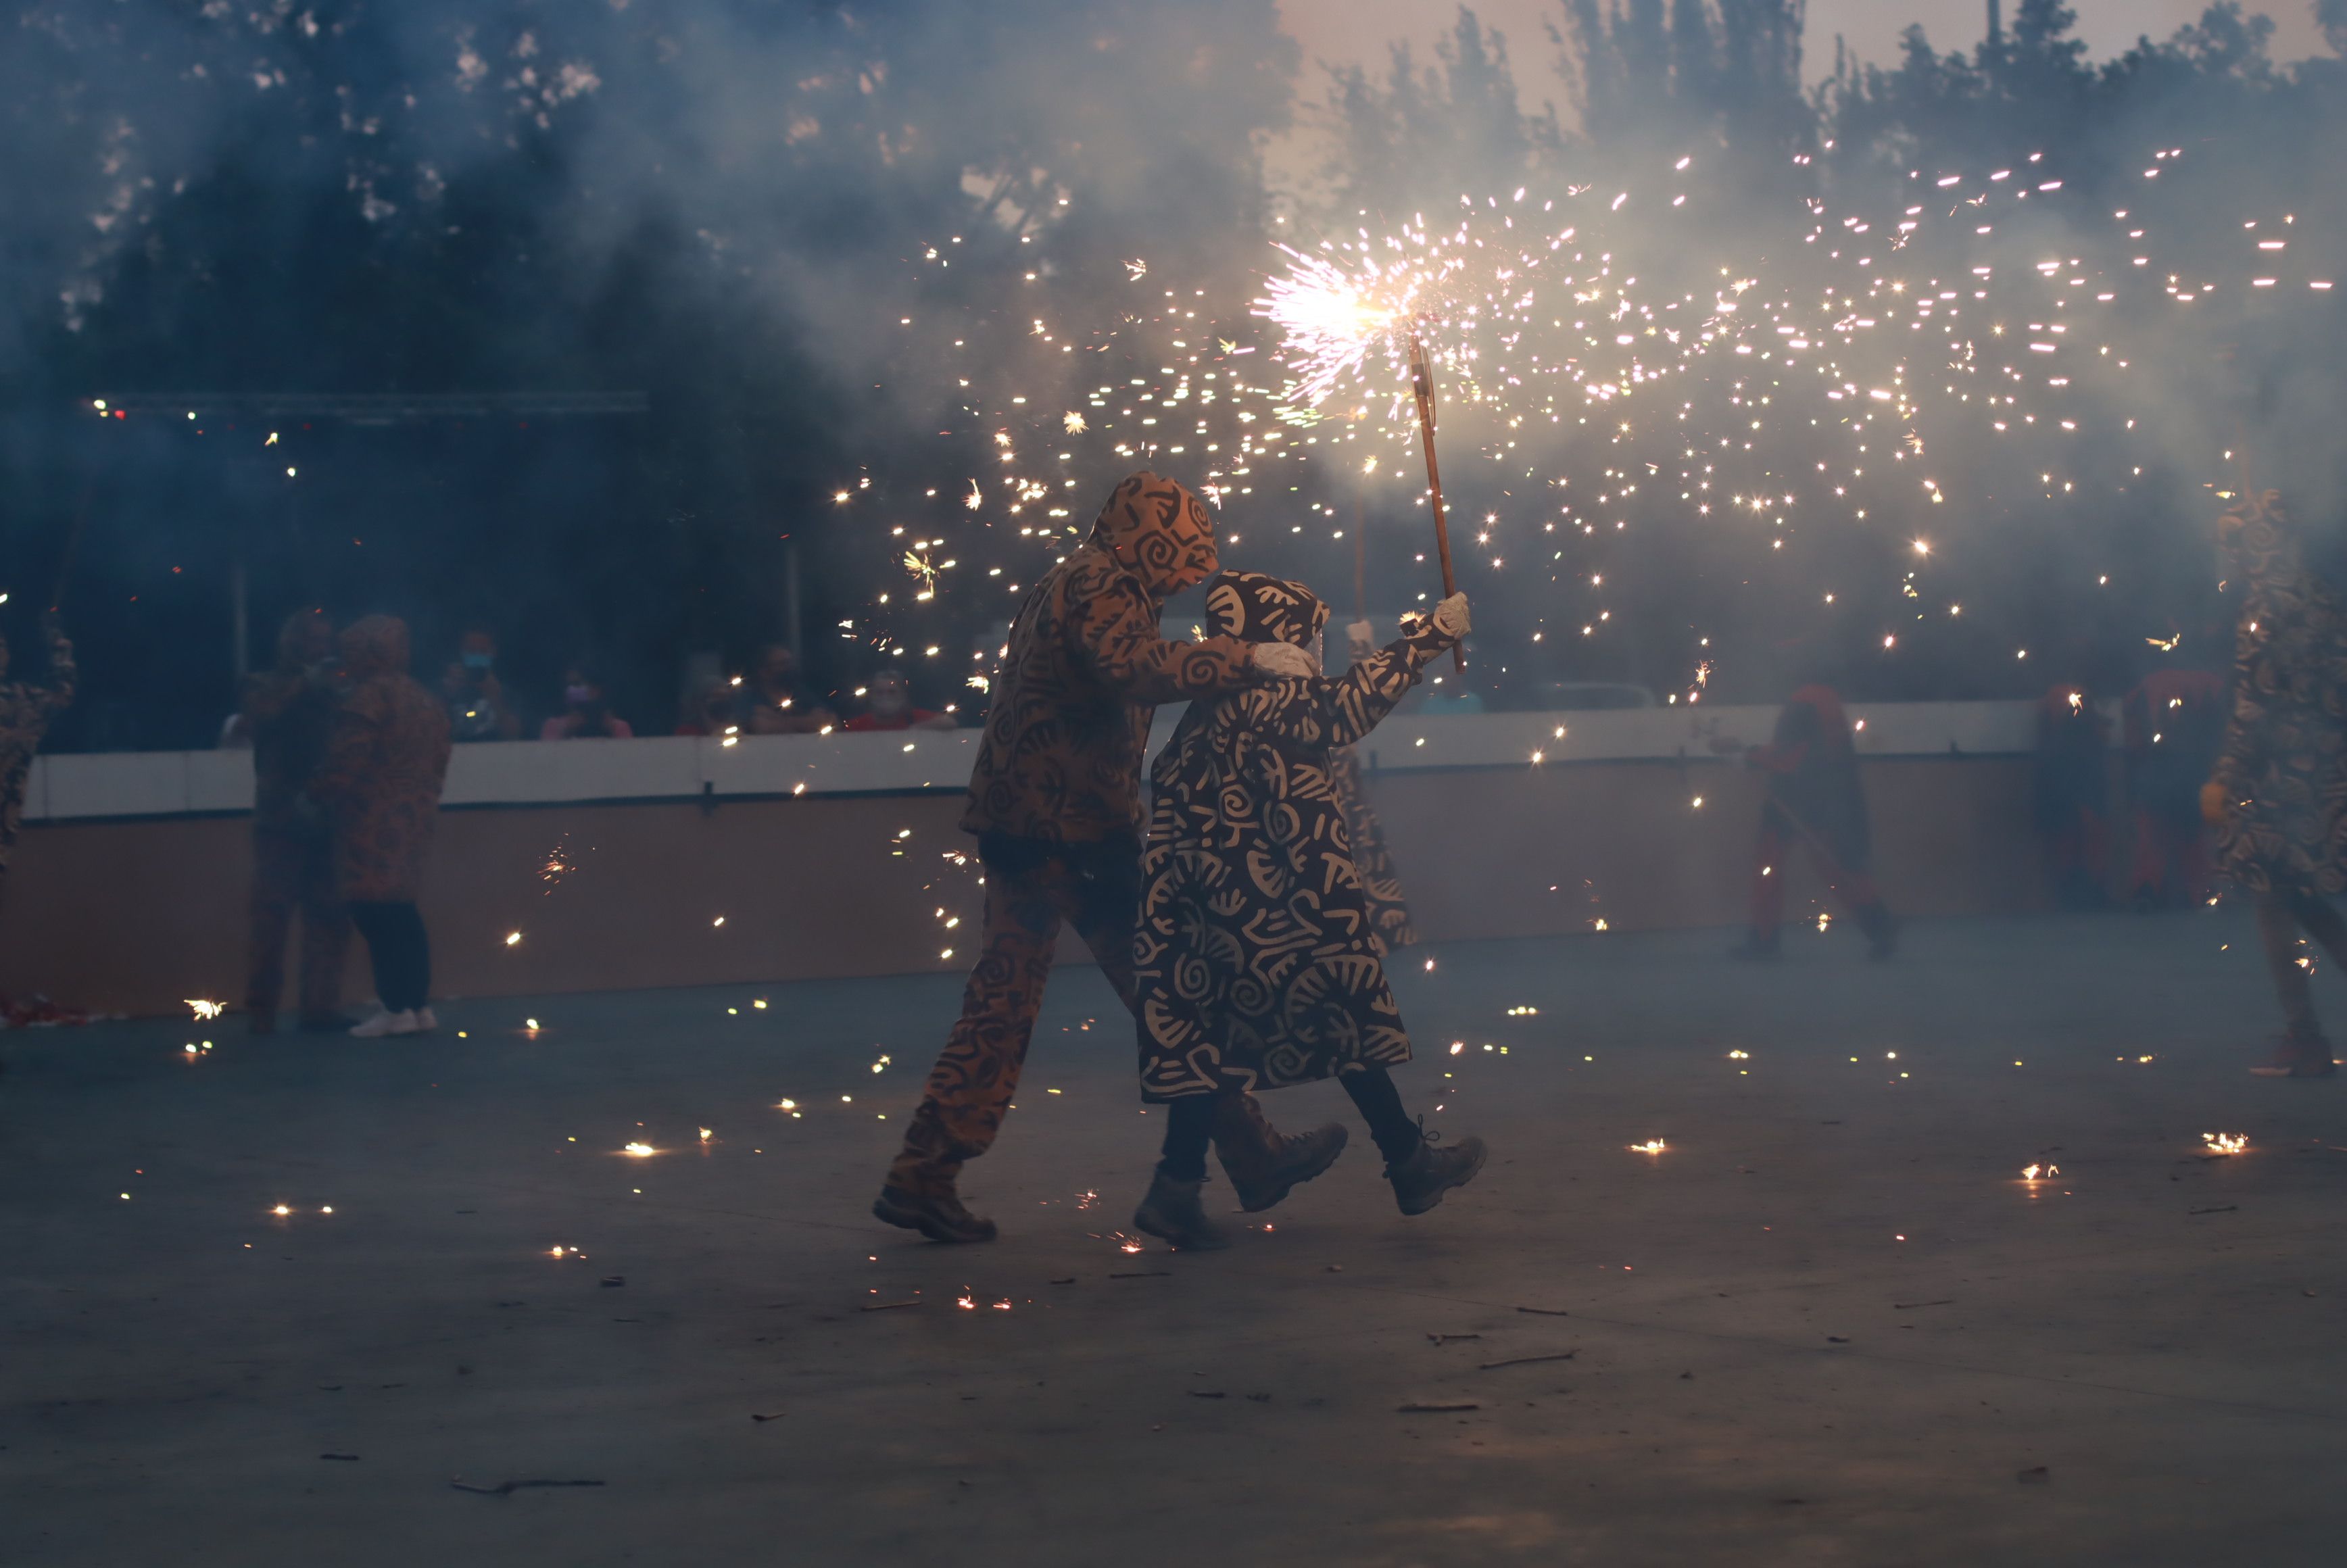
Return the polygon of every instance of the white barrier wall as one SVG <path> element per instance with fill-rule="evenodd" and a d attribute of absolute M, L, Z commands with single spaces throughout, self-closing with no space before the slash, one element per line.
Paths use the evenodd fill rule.
<path fill-rule="evenodd" d="M 897 793 L 963 789 L 978 750 L 979 732 L 964 730 L 743 737 L 733 743 L 701 737 L 474 743 L 456 747 L 443 799 L 449 807 Z M 1635 710 L 1393 717 L 1366 743 L 1364 760 L 1378 773 L 1652 760 L 1715 761 L 1715 736 L 1758 743 L 1768 739 L 1777 708 L 1674 706 Z M 249 812 L 253 781 L 249 751 L 68 754 L 37 757 L 29 778 L 25 816 L 32 823 Z M 1861 757 L 2017 755 L 2034 749 L 2035 704 L 2024 702 L 1853 705 L 1850 710 Z M 1179 708 L 1161 710 L 1152 750 L 1169 734 Z"/>

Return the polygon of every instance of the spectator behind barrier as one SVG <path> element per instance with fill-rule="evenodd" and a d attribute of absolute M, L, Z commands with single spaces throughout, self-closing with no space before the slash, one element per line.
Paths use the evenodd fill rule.
<path fill-rule="evenodd" d="M 596 738 L 633 738 L 632 726 L 609 711 L 601 686 L 576 665 L 566 673 L 564 712 L 545 721 L 538 737 L 543 741 Z"/>
<path fill-rule="evenodd" d="M 951 730 L 958 727 L 952 717 L 912 705 L 907 681 L 902 670 L 887 666 L 871 678 L 867 689 L 867 711 L 847 721 L 843 728 L 851 732 L 904 731 L 912 729 Z"/>

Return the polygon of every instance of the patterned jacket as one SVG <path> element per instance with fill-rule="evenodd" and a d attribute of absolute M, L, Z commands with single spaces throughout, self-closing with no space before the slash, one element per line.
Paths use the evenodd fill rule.
<path fill-rule="evenodd" d="M 1165 641 L 1157 626 L 1165 598 L 1205 579 L 1218 565 L 1213 521 L 1198 497 L 1178 483 L 1143 470 L 1120 483 L 1088 538 L 1040 579 L 1023 604 L 1010 634 L 961 824 L 967 832 L 1061 843 L 1089 843 L 1136 833 L 1140 825 L 1139 774 L 1153 707 L 1169 700 L 1211 696 L 1242 686 L 1250 679 L 1251 651 L 1243 641 L 1219 636 L 1196 643 Z"/>
<path fill-rule="evenodd" d="M 451 753 L 450 723 L 442 702 L 408 675 L 408 629 L 396 618 L 371 615 L 343 630 L 341 652 L 354 684 L 336 712 L 323 764 L 309 792 L 331 809 L 338 891 L 348 901 L 405 902 L 415 899 L 432 840 L 441 791 Z"/>
<path fill-rule="evenodd" d="M 1310 1081 L 1346 1069 L 1409 1061 L 1410 1043 L 1387 982 L 1333 768 L 1335 750 L 1361 740 L 1415 683 L 1421 669 L 1451 644 L 1428 623 L 1358 661 L 1343 677 L 1271 681 L 1192 706 L 1153 769 L 1153 805 L 1143 865 L 1142 923 L 1133 947 L 1143 1096 L 1150 1101 Z M 1255 573 L 1219 578 L 1209 593 L 1209 617 L 1217 633 L 1310 645 L 1327 612 L 1306 589 Z"/>
<path fill-rule="evenodd" d="M 288 619 L 280 633 L 278 662 L 273 670 L 249 678 L 241 712 L 251 743 L 255 780 L 254 830 L 314 836 L 324 826 L 315 813 L 305 815 L 299 802 L 322 764 L 337 708 L 335 692 L 302 664 L 301 639 L 315 611 L 302 611 Z"/>
<path fill-rule="evenodd" d="M 2337 894 L 2347 889 L 2347 620 L 2332 590 L 2310 571 L 2274 491 L 2229 511 L 2220 522 L 2219 538 L 2249 587 L 2237 628 L 2233 711 L 2213 773 L 2226 806 L 2215 834 L 2218 859 L 2239 884 L 2256 893 L 2280 888 Z"/>
<path fill-rule="evenodd" d="M 47 671 L 41 681 L 0 682 L 0 871 L 6 870 L 18 837 L 31 762 L 51 722 L 71 703 L 77 689 L 77 673 L 71 643 L 52 621 L 45 626 L 49 655 Z"/>

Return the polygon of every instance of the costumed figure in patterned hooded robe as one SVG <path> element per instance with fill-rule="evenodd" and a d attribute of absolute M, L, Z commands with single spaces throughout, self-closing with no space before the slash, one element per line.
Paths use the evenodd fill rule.
<path fill-rule="evenodd" d="M 251 1032 L 263 1035 L 275 1030 L 292 922 L 298 912 L 302 921 L 299 986 L 301 1027 L 311 1033 L 350 1028 L 353 1021 L 338 1011 L 352 923 L 334 886 L 333 853 L 327 817 L 304 793 L 322 766 L 337 707 L 334 626 L 323 612 L 311 609 L 288 617 L 280 632 L 276 667 L 248 680 L 239 722 L 251 747 L 255 783 L 252 835 L 253 876 L 250 906 L 251 935 L 246 1005 Z"/>
<path fill-rule="evenodd" d="M 4 878 L 18 838 L 31 763 L 51 723 L 72 703 L 77 684 L 72 647 L 54 612 L 42 617 L 42 631 L 48 647 L 48 664 L 44 679 L 33 682 L 7 682 L 9 653 L 5 639 L 0 639 L 0 878 Z"/>
<path fill-rule="evenodd" d="M 2238 620 L 2233 710 L 2211 779 L 2201 792 L 2204 814 L 2214 827 L 2220 867 L 2256 898 L 2259 930 L 2289 1026 L 2276 1056 L 2253 1071 L 2270 1076 L 2330 1077 L 2337 1069 L 2312 1008 L 2304 937 L 2311 937 L 2334 962 L 2347 967 L 2347 927 L 2329 899 L 2347 888 L 2347 620 L 2332 589 L 2311 572 L 2275 492 L 2269 491 L 2223 516 L 2219 540 L 2248 590 Z"/>
<path fill-rule="evenodd" d="M 1869 940 L 1870 956 L 1881 960 L 1895 954 L 1898 927 L 1870 877 L 1870 826 L 1850 725 L 1837 692 L 1822 684 L 1810 684 L 1795 691 L 1778 717 L 1771 743 L 1747 752 L 1747 764 L 1768 774 L 1768 798 L 1762 808 L 1751 905 L 1751 929 L 1746 941 L 1733 951 L 1740 958 L 1772 959 L 1779 956 L 1785 869 L 1791 847 L 1799 845 L 1829 891 L 1842 902 Z M 1715 743 L 1726 751 L 1739 749 L 1731 741 Z"/>
<path fill-rule="evenodd" d="M 367 942 L 382 1010 L 350 1031 L 363 1038 L 418 1033 L 437 1027 L 430 1006 L 429 940 L 416 903 L 436 824 L 439 801 L 451 753 L 451 722 L 442 701 L 409 675 L 409 635 L 404 620 L 378 614 L 357 620 L 341 633 L 341 653 L 351 684 L 335 712 L 323 761 L 307 792 L 331 813 L 336 886 L 355 927 Z"/>
<path fill-rule="evenodd" d="M 1163 1155 L 1134 1225 L 1186 1249 L 1227 1246 L 1229 1238 L 1203 1211 L 1204 1156 L 1217 1102 L 1228 1096 L 1336 1076 L 1368 1122 L 1403 1214 L 1423 1213 L 1475 1174 L 1485 1156 L 1479 1139 L 1434 1147 L 1405 1112 L 1386 1069 L 1409 1060 L 1410 1043 L 1387 981 L 1332 769 L 1332 750 L 1360 741 L 1413 685 L 1420 670 L 1469 630 L 1465 596 L 1453 596 L 1403 637 L 1334 680 L 1317 673 L 1325 607 L 1303 587 L 1250 572 L 1222 576 L 1208 589 L 1208 623 L 1216 635 L 1311 649 L 1316 671 L 1194 702 L 1152 769 L 1153 810 L 1143 865 L 1142 924 L 1133 949 L 1143 1100 L 1169 1105 Z"/>
<path fill-rule="evenodd" d="M 1156 703 L 1214 696 L 1273 676 L 1310 670 L 1300 650 L 1216 637 L 1194 643 L 1163 641 L 1158 630 L 1164 600 L 1204 580 L 1218 566 L 1214 524 L 1201 499 L 1181 485 L 1143 469 L 1118 485 L 1085 541 L 1039 579 L 1015 619 L 999 674 L 961 825 L 978 837 L 987 878 L 981 952 L 967 984 L 961 1010 L 873 1210 L 876 1218 L 944 1242 L 987 1242 L 997 1234 L 993 1221 L 968 1212 L 955 1190 L 960 1167 L 989 1148 L 1012 1102 L 1062 923 L 1073 924 L 1127 1008 L 1133 1008 L 1132 947 L 1139 893 L 1140 766 Z M 1249 1097 L 1227 1099 L 1214 1133 L 1225 1170 L 1251 1209 L 1266 1208 L 1333 1162 L 1346 1140 L 1339 1126 L 1284 1140 L 1265 1123 Z"/>

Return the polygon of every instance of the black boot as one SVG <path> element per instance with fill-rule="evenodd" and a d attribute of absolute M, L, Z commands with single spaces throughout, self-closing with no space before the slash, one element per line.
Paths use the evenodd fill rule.
<path fill-rule="evenodd" d="M 916 1230 L 937 1242 L 968 1244 L 989 1242 L 997 1237 L 997 1226 L 991 1219 L 970 1214 L 949 1185 L 920 1191 L 890 1182 L 872 1205 L 874 1216 L 891 1225 Z"/>
<path fill-rule="evenodd" d="M 1170 1179 L 1162 1171 L 1154 1174 L 1151 1189 L 1133 1216 L 1135 1228 L 1171 1243 L 1178 1251 L 1224 1250 L 1231 1245 L 1231 1236 L 1204 1214 L 1201 1201 L 1203 1180 L 1187 1182 Z"/>
<path fill-rule="evenodd" d="M 1252 1095 L 1230 1094 L 1217 1098 L 1214 1139 L 1219 1159 L 1244 1211 L 1253 1213 L 1269 1209 L 1283 1200 L 1295 1186 L 1316 1177 L 1332 1165 L 1347 1145 L 1349 1134 L 1343 1125 L 1332 1122 L 1296 1136 L 1283 1136 L 1266 1120 Z"/>
<path fill-rule="evenodd" d="M 1389 1163 L 1385 1173 L 1394 1190 L 1399 1208 L 1406 1216 L 1422 1214 L 1440 1204 L 1448 1190 L 1468 1184 L 1480 1171 L 1488 1154 L 1481 1139 L 1469 1136 L 1450 1146 L 1438 1146 L 1429 1137 L 1401 1161 Z"/>

